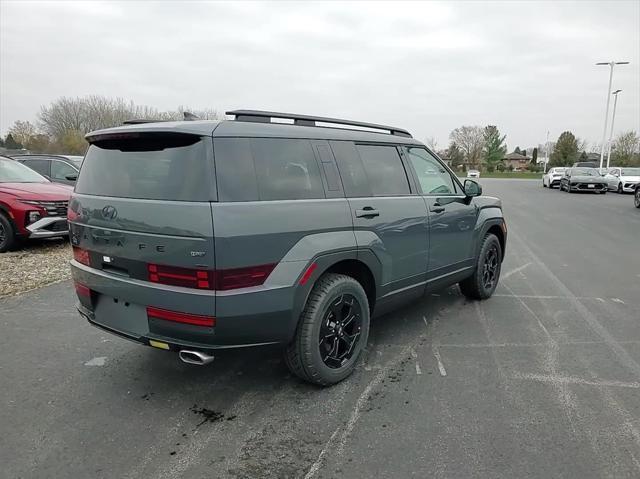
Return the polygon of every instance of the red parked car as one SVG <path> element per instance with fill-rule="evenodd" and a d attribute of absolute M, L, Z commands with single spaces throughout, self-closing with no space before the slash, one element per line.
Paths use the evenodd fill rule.
<path fill-rule="evenodd" d="M 71 187 L 64 185 L 53 183 L 30 168 L 12 159 L 5 157 L 0 157 L 0 253 L 8 250 L 15 246 L 23 239 L 32 238 L 44 238 L 68 236 L 68 228 L 66 218 L 68 201 L 72 191 Z"/>

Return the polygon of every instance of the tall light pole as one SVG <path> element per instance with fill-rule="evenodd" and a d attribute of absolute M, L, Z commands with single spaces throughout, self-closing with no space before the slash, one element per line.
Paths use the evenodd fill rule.
<path fill-rule="evenodd" d="M 600 157 L 600 171 L 602 171 L 605 147 L 606 133 L 608 122 L 608 114 L 610 101 L 613 69 L 615 65 L 629 64 L 629 62 L 618 62 L 613 61 L 609 62 L 600 62 L 595 65 L 606 65 L 610 66 L 610 74 L 608 88 L 606 109 L 605 116 L 605 120 L 602 138 L 601 152 Z"/>
<path fill-rule="evenodd" d="M 612 93 L 614 96 L 614 104 L 612 116 L 612 120 L 609 138 L 608 144 L 607 161 L 607 171 L 609 168 L 610 162 L 610 158 L 612 146 L 612 142 L 614 126 L 618 94 L 623 90 L 619 89 Z"/>
<path fill-rule="evenodd" d="M 545 147 L 545 156 L 544 169 L 544 173 L 546 173 L 549 160 L 549 131 L 547 131 Z"/>

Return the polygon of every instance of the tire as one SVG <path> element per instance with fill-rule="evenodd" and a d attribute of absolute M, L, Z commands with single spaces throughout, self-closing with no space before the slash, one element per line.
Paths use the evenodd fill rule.
<path fill-rule="evenodd" d="M 640 187 L 638 187 L 635 189 L 634 198 L 634 204 L 636 208 L 640 208 Z"/>
<path fill-rule="evenodd" d="M 617 193 L 619 194 L 623 194 L 624 193 L 622 184 L 621 181 L 618 185 L 617 189 Z"/>
<path fill-rule="evenodd" d="M 476 261 L 476 266 L 473 275 L 458 284 L 463 295 L 471 299 L 487 299 L 492 296 L 497 286 L 499 279 L 501 269 L 502 257 L 502 249 L 499 240 L 494 234 L 488 233 L 483 240 L 478 257 Z M 486 268 L 488 260 L 493 266 L 493 272 L 490 285 L 485 275 L 488 272 Z"/>
<path fill-rule="evenodd" d="M 572 189 L 570 182 L 568 185 L 567 183 L 567 187 L 566 191 L 569 193 L 572 193 L 573 192 Z"/>
<path fill-rule="evenodd" d="M 370 313 L 368 299 L 362 286 L 352 277 L 340 274 L 326 274 L 318 279 L 311 292 L 300 318 L 294 339 L 285 350 L 285 362 L 292 373 L 305 381 L 322 386 L 333 385 L 348 377 L 353 371 L 362 352 L 366 345 L 369 331 Z M 349 342 L 353 337 L 353 341 L 350 347 Z M 323 335 L 324 343 L 320 340 Z M 351 323 L 347 322 L 351 316 Z M 341 353 L 346 354 L 340 358 Z"/>
<path fill-rule="evenodd" d="M 12 249 L 17 243 L 15 232 L 13 225 L 9 219 L 2 213 L 0 213 L 0 253 L 3 253 Z"/>
<path fill-rule="evenodd" d="M 543 179 L 542 184 L 543 188 L 546 188 L 547 186 L 544 181 Z"/>

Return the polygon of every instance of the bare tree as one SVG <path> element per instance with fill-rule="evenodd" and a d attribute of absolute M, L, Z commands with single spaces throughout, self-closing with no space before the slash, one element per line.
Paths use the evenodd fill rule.
<path fill-rule="evenodd" d="M 484 128 L 477 126 L 463 126 L 453 130 L 450 134 L 450 140 L 455 143 L 462 152 L 463 152 L 466 162 L 475 167 L 478 166 L 482 157 L 484 145 Z"/>
<path fill-rule="evenodd" d="M 47 106 L 42 106 L 39 116 L 41 128 L 46 133 L 55 141 L 60 142 L 64 137 L 69 138 L 69 132 L 74 132 L 72 137 L 76 137 L 78 133 L 82 136 L 91 131 L 120 125 L 127 120 L 134 119 L 167 120 L 183 120 L 184 112 L 188 111 L 203 119 L 220 119 L 224 117 L 216 110 L 211 108 L 195 109 L 179 106 L 177 110 L 161 112 L 155 108 L 136 104 L 121 98 L 112 98 L 96 95 L 73 98 L 63 97 L 58 99 Z"/>
<path fill-rule="evenodd" d="M 36 136 L 37 131 L 35 126 L 28 121 L 23 121 L 17 120 L 13 125 L 8 131 L 12 136 L 16 142 L 26 147 L 30 141 L 32 137 Z"/>
<path fill-rule="evenodd" d="M 612 146 L 612 157 L 615 164 L 621 166 L 640 166 L 640 138 L 636 132 L 632 130 L 619 134 L 616 138 Z"/>
<path fill-rule="evenodd" d="M 437 151 L 437 145 L 438 143 L 435 137 L 431 136 L 433 137 L 428 137 L 425 139 L 425 143 L 433 152 Z"/>

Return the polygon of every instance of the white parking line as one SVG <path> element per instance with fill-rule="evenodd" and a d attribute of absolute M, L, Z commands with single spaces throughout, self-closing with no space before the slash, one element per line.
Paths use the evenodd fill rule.
<path fill-rule="evenodd" d="M 96 357 L 84 363 L 85 366 L 104 366 L 106 362 L 107 357 Z"/>
<path fill-rule="evenodd" d="M 521 266 L 502 274 L 500 279 L 505 279 L 514 274 L 523 270 L 532 264 L 533 263 L 529 262 Z"/>
<path fill-rule="evenodd" d="M 557 384 L 574 384 L 589 385 L 601 387 L 615 387 L 640 389 L 640 382 L 628 382 L 613 380 L 590 380 L 572 376 L 562 376 L 538 374 L 516 374 L 512 377 L 519 379 L 527 379 L 542 382 L 547 382 Z"/>
<path fill-rule="evenodd" d="M 434 347 L 433 352 L 435 358 L 436 358 L 439 371 L 440 375 L 443 377 L 447 376 L 447 373 L 443 363 L 438 349 Z"/>

